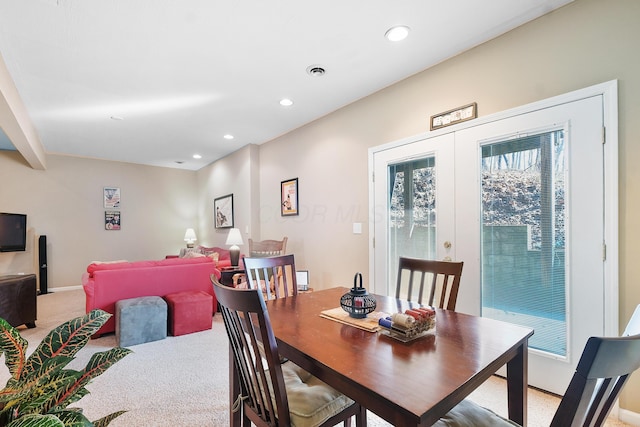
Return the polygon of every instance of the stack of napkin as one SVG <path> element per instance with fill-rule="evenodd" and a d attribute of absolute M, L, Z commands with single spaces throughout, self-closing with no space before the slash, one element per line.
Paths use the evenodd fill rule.
<path fill-rule="evenodd" d="M 389 315 L 387 313 L 379 312 L 373 312 L 367 315 L 367 317 L 360 319 L 350 317 L 349 314 L 340 307 L 322 311 L 320 315 L 322 317 L 359 328 L 371 332 L 377 332 L 380 328 L 378 320 Z"/>

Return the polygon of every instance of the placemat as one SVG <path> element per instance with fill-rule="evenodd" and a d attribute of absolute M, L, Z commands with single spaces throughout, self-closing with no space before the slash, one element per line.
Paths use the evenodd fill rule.
<path fill-rule="evenodd" d="M 366 318 L 358 319 L 350 317 L 349 314 L 340 307 L 322 311 L 320 315 L 321 317 L 359 328 L 371 332 L 376 332 L 381 329 L 378 323 L 379 318 L 388 316 L 388 313 L 378 312 L 373 312 L 368 314 Z"/>

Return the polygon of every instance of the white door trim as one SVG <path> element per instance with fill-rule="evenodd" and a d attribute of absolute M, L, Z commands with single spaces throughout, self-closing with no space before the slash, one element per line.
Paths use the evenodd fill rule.
<path fill-rule="evenodd" d="M 619 336 L 619 290 L 618 286 L 619 272 L 619 256 L 618 213 L 619 207 L 618 188 L 618 85 L 617 79 L 606 82 L 500 112 L 431 132 L 427 132 L 374 147 L 368 149 L 369 198 L 369 210 L 374 213 L 374 154 L 407 144 L 441 135 L 546 108 L 594 96 L 601 95 L 604 101 L 603 109 L 604 113 L 603 121 L 605 128 L 603 135 L 605 165 L 604 188 L 605 193 L 604 208 L 604 223 L 605 242 L 603 242 L 603 255 L 606 244 L 606 260 L 604 264 L 604 282 L 605 287 L 604 304 L 604 329 L 607 336 Z M 374 245 L 375 241 L 375 216 L 369 222 L 369 277 L 375 277 Z"/>

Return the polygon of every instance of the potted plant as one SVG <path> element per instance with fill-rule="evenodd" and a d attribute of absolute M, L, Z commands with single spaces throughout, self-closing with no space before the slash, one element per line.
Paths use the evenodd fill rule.
<path fill-rule="evenodd" d="M 94 310 L 85 315 L 66 322 L 51 331 L 42 341 L 30 356 L 26 358 L 27 342 L 14 327 L 0 317 L 0 355 L 4 353 L 5 363 L 11 375 L 4 389 L 0 390 L 0 427 L 19 427 L 23 426 L 52 427 L 104 427 L 126 411 L 118 411 L 92 422 L 85 417 L 80 408 L 68 408 L 69 405 L 79 400 L 89 392 L 85 387 L 92 379 L 98 376 L 115 363 L 131 352 L 129 349 L 117 347 L 93 355 L 83 370 L 78 371 L 66 368 L 80 349 L 84 347 L 95 332 L 110 318 L 111 314 L 101 310 Z"/>

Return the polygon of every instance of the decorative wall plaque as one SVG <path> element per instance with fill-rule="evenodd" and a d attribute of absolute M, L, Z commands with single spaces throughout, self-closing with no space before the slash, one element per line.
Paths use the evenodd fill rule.
<path fill-rule="evenodd" d="M 457 108 L 432 116 L 430 122 L 430 130 L 435 130 L 440 128 L 476 118 L 477 116 L 477 103 L 473 103 Z"/>

